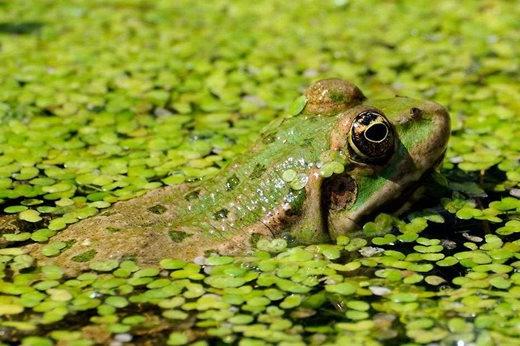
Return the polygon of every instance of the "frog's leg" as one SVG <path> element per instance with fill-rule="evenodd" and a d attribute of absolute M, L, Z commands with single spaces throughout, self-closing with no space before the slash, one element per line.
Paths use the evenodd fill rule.
<path fill-rule="evenodd" d="M 134 258 L 141 263 L 152 263 L 161 258 L 171 257 L 174 253 L 179 253 L 181 258 L 186 254 L 179 250 L 180 245 L 174 241 L 183 238 L 183 234 L 171 234 L 171 226 L 178 213 L 178 207 L 172 202 L 188 190 L 187 184 L 173 187 L 167 187 L 151 191 L 144 195 L 125 201 L 119 202 L 100 214 L 80 221 L 66 228 L 51 239 L 51 243 L 61 241 L 68 246 L 57 257 L 47 257 L 42 254 L 42 248 L 45 244 L 31 244 L 26 247 L 29 253 L 42 263 L 57 264 L 71 273 L 87 268 L 90 260 L 100 260 Z"/>
<path fill-rule="evenodd" d="M 269 238 L 273 238 L 284 237 L 288 235 L 298 243 L 303 244 L 309 244 L 328 241 L 329 239 L 326 228 L 326 216 L 322 207 L 322 193 L 321 189 L 323 181 L 323 177 L 319 174 L 319 169 L 315 168 L 310 170 L 307 183 L 304 189 L 292 203 L 284 203 L 265 215 L 263 219 L 247 227 L 240 232 L 236 232 L 245 240 L 250 244 L 254 239 L 254 234 Z M 219 248 L 227 252 L 230 247 L 223 243 Z"/>
<path fill-rule="evenodd" d="M 305 188 L 305 201 L 299 218 L 291 228 L 291 234 L 299 243 L 308 244 L 326 242 L 330 239 L 326 229 L 327 222 L 325 213 L 322 203 L 323 199 L 322 192 L 323 178 L 320 174 L 319 169 L 315 168 L 310 171 L 308 177 L 308 181 Z"/>

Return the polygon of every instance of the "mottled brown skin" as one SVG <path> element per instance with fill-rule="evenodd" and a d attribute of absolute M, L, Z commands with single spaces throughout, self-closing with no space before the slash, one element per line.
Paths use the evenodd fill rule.
<path fill-rule="evenodd" d="M 41 245 L 29 245 L 27 250 L 42 263 L 58 264 L 72 274 L 88 268 L 89 261 L 81 261 L 86 252 L 95 250 L 94 260 L 100 260 L 133 258 L 142 265 L 155 265 L 162 258 L 178 258 L 188 260 L 213 252 L 234 255 L 248 252 L 258 237 L 288 237 L 302 244 L 324 242 L 356 229 L 361 218 L 397 196 L 438 162 L 445 149 L 449 133 L 449 119 L 445 109 L 435 103 L 402 98 L 383 100 L 367 100 L 354 84 L 337 79 L 317 81 L 306 91 L 307 105 L 301 114 L 291 118 L 281 118 L 266 128 L 251 149 L 212 178 L 195 186 L 187 184 L 157 189 L 137 198 L 117 203 L 101 214 L 71 225 L 51 240 L 73 242 L 72 246 L 57 256 L 48 258 L 41 254 Z M 351 129 L 357 115 L 368 110 L 381 113 L 395 137 L 394 146 L 382 148 L 370 143 L 370 147 L 377 155 L 372 157 L 352 148 Z M 320 174 L 323 157 L 333 153 L 346 160 L 344 172 L 327 177 Z M 288 168 L 307 178 L 305 188 L 294 190 L 281 177 Z M 364 141 L 362 130 L 358 137 Z M 389 150 L 379 155 L 378 150 Z"/>
<path fill-rule="evenodd" d="M 95 246 L 97 253 L 96 258 L 103 259 L 136 259 L 140 264 L 149 265 L 155 265 L 161 258 L 174 258 L 193 259 L 198 256 L 203 256 L 207 251 L 230 254 L 237 254 L 246 252 L 251 246 L 249 242 L 251 234 L 256 233 L 263 236 L 272 237 L 270 230 L 261 223 L 254 224 L 247 230 L 223 242 L 219 238 L 211 241 L 204 237 L 196 234 L 178 243 L 173 243 L 169 235 L 170 227 L 177 216 L 177 210 L 171 199 L 182 198 L 184 192 L 189 190 L 189 183 L 177 186 L 161 188 L 150 192 L 142 196 L 126 201 L 119 202 L 105 212 L 72 225 L 54 237 L 52 241 L 75 241 L 73 247 L 57 257 L 51 258 L 46 257 L 41 254 L 41 246 L 36 244 L 28 246 L 32 255 L 42 263 L 48 263 L 57 264 L 72 273 L 88 268 L 89 262 L 78 262 L 71 259 L 81 254 Z M 158 205 L 165 207 L 164 213 L 158 214 L 149 211 Z"/>
<path fill-rule="evenodd" d="M 116 259 L 131 258 L 144 265 L 156 265 L 158 260 L 165 258 L 178 258 L 191 260 L 197 257 L 213 253 L 233 255 L 243 254 L 250 250 L 256 237 L 274 238 L 288 223 L 295 224 L 302 223 L 301 215 L 291 215 L 290 210 L 282 205 L 267 213 L 263 219 L 256 222 L 232 236 L 225 239 L 209 239 L 201 233 L 197 233 L 177 243 L 171 241 L 169 234 L 178 215 L 178 211 L 174 202 L 190 190 L 190 184 L 183 184 L 178 186 L 156 189 L 140 197 L 116 203 L 113 207 L 97 216 L 86 219 L 72 225 L 54 237 L 52 241 L 75 241 L 73 247 L 57 257 L 47 258 L 40 253 L 41 246 L 36 244 L 28 246 L 30 253 L 42 263 L 57 264 L 65 269 L 71 274 L 88 269 L 89 262 L 78 262 L 71 259 L 95 246 L 98 255 L 102 254 L 101 259 Z M 315 229 L 322 229 L 324 220 L 320 216 L 319 194 L 321 179 L 316 179 L 316 172 L 312 172 L 306 190 L 311 198 L 306 199 L 302 211 L 306 219 L 316 223 Z M 159 205 L 165 207 L 160 214 L 150 211 Z"/>

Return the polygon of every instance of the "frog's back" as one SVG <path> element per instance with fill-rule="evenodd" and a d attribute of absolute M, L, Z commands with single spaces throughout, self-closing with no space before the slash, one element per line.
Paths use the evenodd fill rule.
<path fill-rule="evenodd" d="M 280 119 L 269 126 L 249 152 L 245 153 L 236 161 L 206 181 L 161 188 L 131 200 L 119 202 L 105 212 L 72 225 L 54 237 L 52 241 L 63 241 L 73 245 L 59 256 L 52 258 L 42 257 L 39 244 L 29 246 L 33 255 L 43 262 L 55 263 L 71 271 L 87 269 L 89 260 L 97 260 L 133 258 L 144 264 L 154 264 L 162 258 L 181 258 L 190 260 L 213 251 L 227 253 L 242 253 L 250 247 L 252 235 L 272 237 L 272 231 L 261 219 L 285 202 L 306 197 L 292 190 L 282 176 L 284 171 L 291 170 L 295 172 L 304 171 L 318 160 L 318 154 L 328 146 L 328 137 L 334 120 L 304 122 L 298 117 L 308 117 L 307 114 L 292 118 Z"/>
<path fill-rule="evenodd" d="M 330 130 L 334 123 L 334 118 L 309 122 L 302 119 L 311 116 L 301 115 L 297 117 L 283 119 L 274 123 L 264 131 L 258 142 L 251 150 L 210 180 L 192 188 L 185 196 L 176 202 L 179 210 L 179 216 L 173 226 L 174 230 L 186 232 L 192 234 L 201 232 L 207 237 L 225 238 L 260 220 L 277 207 L 283 204 L 285 199 L 296 198 L 298 193 L 284 180 L 283 173 L 289 170 L 302 174 L 318 162 L 320 153 L 328 148 Z"/>

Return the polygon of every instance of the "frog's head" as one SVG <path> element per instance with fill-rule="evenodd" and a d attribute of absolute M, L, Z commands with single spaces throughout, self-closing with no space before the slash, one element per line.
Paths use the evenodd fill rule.
<path fill-rule="evenodd" d="M 421 178 L 426 173 L 440 164 L 445 152 L 450 130 L 449 116 L 445 108 L 433 102 L 402 97 L 380 100 L 366 99 L 358 88 L 350 83 L 335 79 L 316 82 L 307 92 L 308 104 L 305 111 L 310 113 L 318 110 L 323 113 L 336 114 L 337 121 L 332 130 L 329 148 L 340 153 L 347 158 L 348 162 L 343 173 L 334 175 L 322 181 L 322 208 L 327 209 L 328 231 L 332 238 L 358 228 L 361 219 L 388 202 L 398 197 Z"/>

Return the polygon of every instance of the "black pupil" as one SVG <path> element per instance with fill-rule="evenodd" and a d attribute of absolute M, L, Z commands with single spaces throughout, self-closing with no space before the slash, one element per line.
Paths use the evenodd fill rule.
<path fill-rule="evenodd" d="M 374 142 L 380 142 L 385 139 L 388 133 L 388 129 L 386 125 L 382 123 L 378 123 L 371 126 L 365 131 L 364 135 L 367 140 Z"/>

